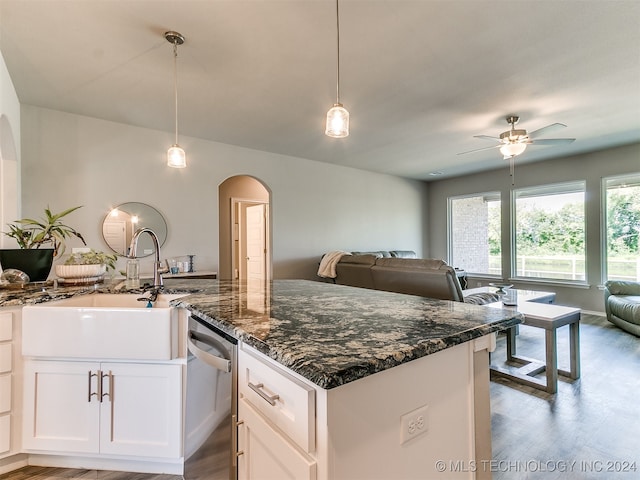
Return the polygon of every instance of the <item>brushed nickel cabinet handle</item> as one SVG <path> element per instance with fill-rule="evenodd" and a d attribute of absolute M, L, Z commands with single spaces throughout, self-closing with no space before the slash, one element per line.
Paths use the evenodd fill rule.
<path fill-rule="evenodd" d="M 99 370 L 100 378 L 100 390 L 99 388 L 100 394 L 100 402 L 103 402 L 103 397 L 109 397 L 109 401 L 113 403 L 113 385 L 114 377 L 111 371 L 106 374 Z M 108 379 L 108 392 L 104 393 L 103 381 L 106 376 Z"/>
<path fill-rule="evenodd" d="M 261 389 L 265 386 L 261 383 L 257 384 L 258 385 L 248 382 L 248 386 L 262 398 L 274 407 L 276 403 L 275 401 L 279 399 L 279 395 L 274 395 L 270 396 Z"/>
<path fill-rule="evenodd" d="M 237 421 L 237 415 L 233 414 L 232 417 L 232 447 L 233 451 L 232 460 L 232 466 L 237 468 L 237 458 L 245 453 L 238 450 L 237 439 L 238 439 L 237 434 L 238 434 L 237 429 L 240 425 L 244 424 L 244 420 Z"/>
<path fill-rule="evenodd" d="M 92 392 L 92 377 L 97 377 L 98 375 L 89 370 L 88 373 L 88 400 L 89 404 L 92 400 L 93 395 L 94 396 L 98 397 L 99 393 L 97 392 Z"/>

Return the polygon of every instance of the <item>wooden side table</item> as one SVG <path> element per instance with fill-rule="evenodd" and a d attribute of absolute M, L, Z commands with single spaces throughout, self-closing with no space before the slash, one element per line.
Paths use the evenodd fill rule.
<path fill-rule="evenodd" d="M 526 357 L 516 356 L 516 341 L 515 326 L 507 329 L 507 361 L 523 365 L 515 371 L 491 365 L 491 375 L 509 378 L 517 382 L 552 393 L 557 393 L 558 375 L 566 376 L 572 379 L 578 379 L 580 375 L 580 356 L 579 333 L 580 309 L 570 307 L 532 302 L 520 302 L 515 309 L 525 316 L 524 325 L 545 329 L 545 362 Z M 557 342 L 557 328 L 569 325 L 570 371 L 558 369 Z M 507 308 L 498 302 L 486 306 L 497 308 Z M 534 377 L 543 371 L 546 375 L 545 381 Z"/>

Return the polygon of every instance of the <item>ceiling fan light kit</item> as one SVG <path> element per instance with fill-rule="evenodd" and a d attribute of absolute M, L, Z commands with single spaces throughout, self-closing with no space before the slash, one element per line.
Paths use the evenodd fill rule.
<path fill-rule="evenodd" d="M 505 160 L 510 160 L 510 166 L 512 181 L 513 185 L 513 159 L 517 156 L 525 152 L 527 145 L 535 144 L 544 145 L 557 145 L 568 144 L 574 142 L 575 138 L 549 139 L 539 139 L 540 136 L 550 131 L 560 128 L 565 128 L 567 125 L 560 123 L 554 123 L 528 133 L 525 129 L 515 129 L 515 125 L 521 120 L 518 115 L 510 114 L 505 119 L 510 126 L 510 130 L 501 133 L 499 137 L 494 137 L 486 135 L 475 135 L 474 138 L 479 138 L 499 142 L 496 145 L 459 153 L 458 155 L 471 153 L 495 148 L 499 148 L 499 150 Z"/>

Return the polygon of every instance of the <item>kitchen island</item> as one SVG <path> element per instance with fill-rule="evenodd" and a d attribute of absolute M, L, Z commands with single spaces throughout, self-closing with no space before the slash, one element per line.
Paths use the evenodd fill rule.
<path fill-rule="evenodd" d="M 240 478 L 252 478 L 256 471 L 270 471 L 280 478 L 356 479 L 421 478 L 490 478 L 491 446 L 489 396 L 489 352 L 495 347 L 495 333 L 521 322 L 518 312 L 488 309 L 467 304 L 303 280 L 278 280 L 250 285 L 222 281 L 174 302 L 205 322 L 239 340 L 238 438 Z"/>
<path fill-rule="evenodd" d="M 491 443 L 489 397 L 489 353 L 495 345 L 495 333 L 522 322 L 520 314 L 512 311 L 303 280 L 284 280 L 246 285 L 228 281 L 196 280 L 166 280 L 165 293 L 190 293 L 172 303 L 190 312 L 194 317 L 238 340 L 238 447 L 242 452 L 238 459 L 239 478 L 257 478 L 269 471 L 273 478 L 312 478 L 324 480 L 366 478 L 490 478 Z M 77 295 L 97 293 L 130 293 L 118 282 L 82 287 L 61 287 L 47 285 L 16 292 L 0 292 L 0 307 L 47 302 Z"/>

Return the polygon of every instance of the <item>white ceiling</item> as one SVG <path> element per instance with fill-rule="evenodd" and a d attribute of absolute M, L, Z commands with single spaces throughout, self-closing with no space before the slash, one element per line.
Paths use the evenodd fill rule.
<path fill-rule="evenodd" d="M 496 148 L 460 156 L 456 153 L 492 145 L 474 134 L 497 136 L 508 127 L 503 117 L 512 113 L 521 115 L 519 127 L 531 131 L 558 121 L 569 126 L 546 137 L 572 137 L 578 139 L 569 146 L 530 146 L 517 162 L 530 162 L 640 141 L 640 1 L 505 1 L 461 1 L 341 0 L 340 6 L 341 101 L 351 113 L 351 136 L 341 140 L 324 136 L 324 119 L 336 96 L 336 9 L 334 0 L 0 0 L 0 47 L 21 103 L 172 132 L 174 127 L 172 46 L 162 37 L 165 30 L 179 31 L 187 40 L 178 50 L 179 112 L 180 135 L 419 179 L 434 179 L 428 174 L 440 170 L 444 177 L 507 166 Z M 188 153 L 188 140 L 181 143 Z"/>

